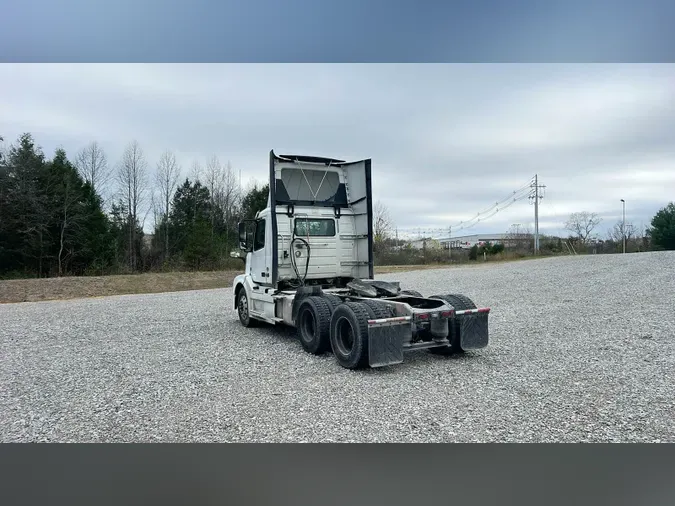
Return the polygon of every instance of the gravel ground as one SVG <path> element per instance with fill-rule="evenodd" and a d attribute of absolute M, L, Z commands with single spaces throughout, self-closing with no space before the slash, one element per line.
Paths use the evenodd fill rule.
<path fill-rule="evenodd" d="M 279 328 L 242 329 L 232 308 L 231 289 L 1 305 L 0 310 L 0 441 L 110 442 L 117 441 L 234 441 L 483 442 L 675 441 L 674 337 L 675 253 L 668 252 L 621 255 L 568 257 L 465 268 L 422 271 L 380 276 L 426 294 L 460 292 L 491 308 L 491 344 L 485 349 L 454 358 L 436 357 L 423 350 L 405 355 L 405 363 L 387 368 L 355 372 L 341 369 L 330 354 L 319 358 L 304 353 L 293 332 Z"/>

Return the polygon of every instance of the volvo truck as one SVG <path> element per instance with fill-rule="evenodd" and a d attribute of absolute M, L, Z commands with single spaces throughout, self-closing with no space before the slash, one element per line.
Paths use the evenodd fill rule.
<path fill-rule="evenodd" d="M 254 218 L 239 223 L 239 250 L 231 253 L 245 261 L 244 271 L 233 280 L 233 304 L 241 324 L 246 328 L 262 324 L 287 325 L 296 328 L 298 339 L 306 352 L 317 355 L 332 352 L 340 365 L 348 369 L 387 366 L 402 363 L 405 351 L 423 349 L 438 355 L 450 355 L 488 346 L 488 307 L 479 307 L 466 295 L 451 292 L 425 296 L 414 289 L 402 289 L 400 282 L 376 280 L 374 274 L 373 234 L 372 161 L 368 159 L 353 162 L 316 156 L 277 155 L 271 150 L 269 158 L 269 191 L 267 205 Z"/>

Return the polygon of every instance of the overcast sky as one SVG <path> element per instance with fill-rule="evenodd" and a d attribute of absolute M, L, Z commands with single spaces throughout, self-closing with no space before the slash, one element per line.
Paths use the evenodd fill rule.
<path fill-rule="evenodd" d="M 445 65 L 310 64 L 190 65 L 25 65 L 1 64 L 0 69 L 0 135 L 12 143 L 22 132 L 31 132 L 48 156 L 61 146 L 72 156 L 92 139 L 100 142 L 113 166 L 130 140 L 138 140 L 153 170 L 162 150 L 173 149 L 186 176 L 193 161 L 214 155 L 240 169 L 244 180 L 265 179 L 269 152 L 318 155 L 347 159 L 373 158 L 374 197 L 385 202 L 399 230 L 445 228 L 471 218 L 529 181 L 536 173 L 547 188 L 540 209 L 540 232 L 561 234 L 566 216 L 575 211 L 597 212 L 603 219 L 602 232 L 621 218 L 621 198 L 627 199 L 627 221 L 647 225 L 655 212 L 675 198 L 675 65 Z M 534 226 L 534 209 L 525 199 L 461 234 L 506 231 L 513 222 Z"/>

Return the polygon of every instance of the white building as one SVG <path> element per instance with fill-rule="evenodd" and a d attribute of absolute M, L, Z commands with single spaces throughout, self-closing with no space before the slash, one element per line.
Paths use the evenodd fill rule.
<path fill-rule="evenodd" d="M 410 246 L 414 249 L 422 249 L 426 247 L 428 249 L 433 249 L 448 248 L 444 245 L 438 239 L 426 238 L 424 239 L 418 239 L 409 242 Z"/>
<path fill-rule="evenodd" d="M 532 234 L 491 234 L 477 234 L 447 238 L 433 239 L 429 238 L 423 239 L 416 239 L 409 242 L 410 246 L 415 249 L 423 249 L 426 242 L 426 248 L 431 249 L 440 248 L 447 249 L 450 247 L 453 249 L 469 249 L 476 245 L 480 246 L 486 243 L 495 244 L 505 244 L 505 246 L 513 246 L 515 241 L 522 242 L 534 241 Z"/>
<path fill-rule="evenodd" d="M 505 242 L 522 241 L 528 241 L 532 240 L 532 236 L 529 234 L 518 234 L 520 235 L 500 233 L 502 234 L 477 234 L 439 239 L 439 242 L 446 248 L 451 247 L 454 249 L 458 248 L 463 249 L 469 249 L 475 245 L 481 246 L 486 243 L 497 244 L 504 244 Z"/>

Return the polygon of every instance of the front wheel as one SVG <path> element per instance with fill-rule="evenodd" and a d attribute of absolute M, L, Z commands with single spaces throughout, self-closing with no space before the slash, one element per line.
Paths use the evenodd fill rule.
<path fill-rule="evenodd" d="M 257 320 L 251 318 L 249 310 L 249 303 L 246 292 L 245 288 L 242 287 L 238 293 L 237 298 L 237 310 L 240 322 L 244 327 L 253 327 L 257 325 Z"/>

